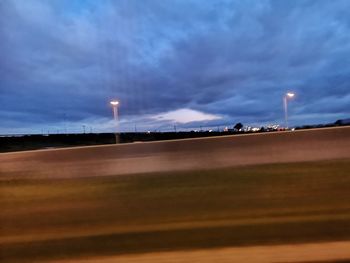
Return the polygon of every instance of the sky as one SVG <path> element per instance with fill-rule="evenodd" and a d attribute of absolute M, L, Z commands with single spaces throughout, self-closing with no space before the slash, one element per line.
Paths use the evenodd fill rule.
<path fill-rule="evenodd" d="M 271 0 L 102 0 L 0 0 L 0 134 L 82 132 L 84 126 L 88 131 L 107 132 L 116 130 L 112 109 L 108 102 L 116 98 L 119 102 L 119 131 L 161 131 L 198 129 L 202 127 L 218 127 L 231 126 L 238 122 L 258 127 L 269 124 L 284 124 L 283 97 L 286 92 L 295 92 L 295 98 L 288 100 L 288 113 L 290 126 L 331 122 L 350 117 L 350 0 L 297 0 L 293 1 Z"/>

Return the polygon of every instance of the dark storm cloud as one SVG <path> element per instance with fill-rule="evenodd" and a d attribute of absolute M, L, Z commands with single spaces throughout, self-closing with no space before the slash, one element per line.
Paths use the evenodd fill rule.
<path fill-rule="evenodd" d="M 347 117 L 350 112 L 350 66 L 350 17 L 348 13 L 350 2 L 346 0 L 326 1 L 250 1 L 152 0 L 148 1 L 28 0 L 2 0 L 0 4 L 0 114 L 3 130 L 16 132 L 17 127 L 29 130 L 44 124 L 59 125 L 65 120 L 74 123 L 105 121 L 111 113 L 107 102 L 112 98 L 118 98 L 121 102 L 120 110 L 125 123 L 137 121 L 148 127 L 157 124 L 149 117 L 182 109 L 190 109 L 222 117 L 207 123 L 232 122 L 239 121 L 251 123 L 282 122 L 282 95 L 292 89 L 297 95 L 294 101 L 290 103 L 291 119 L 295 124 L 325 122 Z"/>

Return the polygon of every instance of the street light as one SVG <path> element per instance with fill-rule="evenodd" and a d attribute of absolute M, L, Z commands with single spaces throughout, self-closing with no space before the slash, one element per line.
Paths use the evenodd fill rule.
<path fill-rule="evenodd" d="M 285 115 L 285 126 L 287 130 L 288 128 L 288 99 L 292 99 L 295 95 L 294 93 L 290 92 L 289 92 L 285 94 L 283 98 L 284 111 Z"/>
<path fill-rule="evenodd" d="M 116 123 L 116 126 L 115 139 L 117 145 L 119 143 L 118 128 L 119 117 L 118 116 L 118 109 L 119 101 L 113 100 L 114 101 L 110 101 L 110 105 L 111 104 L 113 109 L 113 113 L 114 119 Z"/>

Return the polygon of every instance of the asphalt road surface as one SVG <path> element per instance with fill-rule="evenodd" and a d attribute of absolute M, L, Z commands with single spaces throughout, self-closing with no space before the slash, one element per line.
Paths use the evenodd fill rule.
<path fill-rule="evenodd" d="M 318 129 L 286 132 L 267 133 L 206 138 L 128 144 L 44 150 L 0 154 L 0 178 L 60 178 L 85 177 L 132 174 L 152 172 L 175 171 L 198 169 L 206 169 L 256 164 L 326 160 L 346 158 L 350 158 L 350 127 Z"/>

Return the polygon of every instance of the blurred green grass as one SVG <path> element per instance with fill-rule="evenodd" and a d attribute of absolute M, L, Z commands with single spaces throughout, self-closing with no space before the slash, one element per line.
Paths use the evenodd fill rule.
<path fill-rule="evenodd" d="M 332 161 L 260 165 L 213 170 L 103 177 L 71 179 L 17 180 L 0 180 L 1 208 L 0 223 L 0 262 L 35 262 L 47 259 L 108 255 L 126 253 L 137 253 L 151 251 L 216 247 L 237 245 L 273 244 L 316 241 L 343 240 L 350 239 L 350 160 L 334 160 Z"/>

